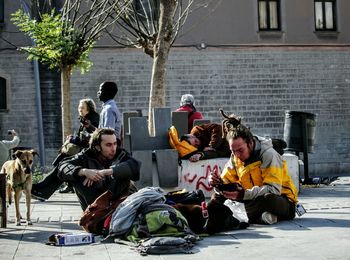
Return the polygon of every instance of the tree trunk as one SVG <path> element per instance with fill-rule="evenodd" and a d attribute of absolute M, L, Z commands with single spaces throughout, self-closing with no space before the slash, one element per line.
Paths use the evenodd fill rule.
<path fill-rule="evenodd" d="M 151 81 L 150 92 L 149 108 L 148 115 L 148 126 L 150 135 L 154 136 L 153 112 L 153 108 L 165 106 L 165 91 L 166 69 L 166 65 L 173 37 L 173 19 L 176 8 L 177 0 L 160 0 L 160 7 L 159 31 L 155 46 L 154 47 L 154 56 Z"/>
<path fill-rule="evenodd" d="M 72 134 L 71 116 L 70 107 L 70 82 L 72 69 L 71 66 L 67 66 L 62 69 L 61 74 L 61 103 L 62 125 L 62 142 L 64 143 L 65 140 L 67 136 Z"/>

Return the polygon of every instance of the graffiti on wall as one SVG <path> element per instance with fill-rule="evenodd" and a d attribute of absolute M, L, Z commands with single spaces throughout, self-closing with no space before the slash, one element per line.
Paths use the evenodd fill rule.
<path fill-rule="evenodd" d="M 201 161 L 194 163 L 188 163 L 183 165 L 181 177 L 181 181 L 180 181 L 182 188 L 186 188 L 188 190 L 202 190 L 209 197 L 213 189 L 209 184 L 209 176 L 211 171 L 217 171 L 221 172 L 227 160 L 207 160 Z"/>

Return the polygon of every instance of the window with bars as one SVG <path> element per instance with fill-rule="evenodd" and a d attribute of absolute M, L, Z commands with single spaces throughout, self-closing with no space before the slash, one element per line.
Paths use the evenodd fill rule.
<path fill-rule="evenodd" d="M 281 30 L 280 21 L 280 0 L 258 0 L 258 8 L 259 30 L 262 31 L 267 31 L 271 30 L 273 31 L 277 31 Z"/>
<path fill-rule="evenodd" d="M 315 30 L 318 31 L 334 31 L 337 29 L 336 26 L 336 0 L 315 0 L 314 5 L 315 3 Z"/>
<path fill-rule="evenodd" d="M 6 79 L 2 77 L 0 77 L 0 110 L 3 110 L 7 109 L 7 92 L 6 83 Z"/>

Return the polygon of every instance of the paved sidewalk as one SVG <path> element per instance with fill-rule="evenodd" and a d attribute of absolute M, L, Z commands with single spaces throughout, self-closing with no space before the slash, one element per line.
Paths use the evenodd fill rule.
<path fill-rule="evenodd" d="M 239 259 L 350 259 L 350 177 L 344 177 L 328 186 L 322 185 L 318 187 L 302 186 L 299 199 L 308 212 L 301 217 L 297 217 L 293 220 L 281 222 L 271 226 L 253 225 L 247 229 L 222 233 L 214 236 L 206 237 L 195 245 L 194 254 L 182 255 L 148 255 L 147 259 L 196 259 L 200 260 Z M 24 259 L 82 259 L 86 258 L 90 260 L 95 259 L 101 260 L 108 259 L 140 259 L 144 257 L 131 250 L 128 246 L 116 244 L 102 244 L 98 243 L 87 245 L 57 247 L 44 245 L 49 236 L 58 232 L 78 232 L 82 229 L 76 224 L 81 214 L 81 209 L 74 194 L 56 194 L 46 202 L 33 201 L 32 219 L 34 224 L 28 227 L 25 223 L 21 226 L 15 226 L 14 205 L 8 209 L 9 218 L 7 229 L 0 229 L 0 256 L 1 260 L 13 259 L 17 260 Z M 23 200 L 21 204 L 23 215 L 25 212 L 25 205 Z"/>

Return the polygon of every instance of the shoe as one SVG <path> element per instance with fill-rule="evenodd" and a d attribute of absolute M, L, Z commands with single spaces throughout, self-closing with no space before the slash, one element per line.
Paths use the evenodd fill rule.
<path fill-rule="evenodd" d="M 65 186 L 59 190 L 59 193 L 74 193 L 73 187 L 69 185 L 67 185 Z"/>
<path fill-rule="evenodd" d="M 277 216 L 269 212 L 263 212 L 261 216 L 261 219 L 262 223 L 270 225 L 276 223 L 277 221 Z"/>
<path fill-rule="evenodd" d="M 46 201 L 48 198 L 45 198 L 42 193 L 37 191 L 33 189 L 31 191 L 31 197 L 34 199 L 38 200 L 42 202 Z"/>

